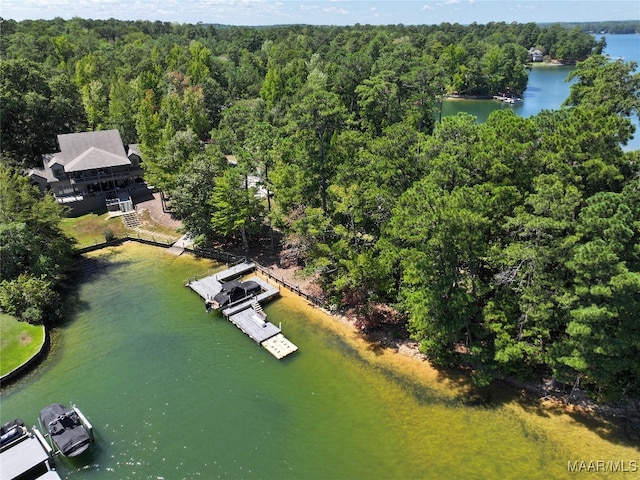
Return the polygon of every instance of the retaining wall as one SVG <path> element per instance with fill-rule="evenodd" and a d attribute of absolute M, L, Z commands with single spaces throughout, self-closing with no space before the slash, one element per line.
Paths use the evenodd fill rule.
<path fill-rule="evenodd" d="M 253 262 L 259 272 L 319 307 L 324 309 L 327 307 L 322 300 L 303 291 L 296 285 L 291 284 L 282 278 L 272 274 L 269 269 L 250 259 L 227 253 L 206 249 L 199 249 L 186 249 L 184 250 L 196 255 L 229 264 L 233 264 L 245 261 Z M 0 378 L 0 388 L 16 380 L 39 364 L 50 348 L 50 338 L 49 331 L 45 327 L 45 335 L 43 343 L 38 353 L 17 368 Z M 78 254 L 82 254 L 113 246 L 117 246 L 122 244 L 127 241 L 133 241 L 157 247 L 169 248 L 172 244 L 128 236 L 77 249 Z"/>
<path fill-rule="evenodd" d="M 36 367 L 46 355 L 50 347 L 50 337 L 49 332 L 43 324 L 44 333 L 44 337 L 39 349 L 38 352 L 22 364 L 6 374 L 0 377 L 0 388 L 12 383 Z"/>

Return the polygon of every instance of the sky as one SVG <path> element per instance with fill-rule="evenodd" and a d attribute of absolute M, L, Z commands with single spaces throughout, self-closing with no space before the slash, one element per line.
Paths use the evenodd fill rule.
<path fill-rule="evenodd" d="M 614 20 L 640 20 L 640 0 L 441 0 L 437 1 L 425 0 L 281 0 L 277 1 L 267 0 L 0 0 L 0 17 L 19 21 L 27 19 L 52 19 L 56 17 L 67 19 L 75 17 L 98 19 L 143 20 L 184 23 L 212 23 L 232 25 L 266 25 L 299 24 L 329 25 L 380 24 L 438 24 L 446 22 L 463 24 L 497 22 L 539 23 L 560 22 L 580 22 Z"/>

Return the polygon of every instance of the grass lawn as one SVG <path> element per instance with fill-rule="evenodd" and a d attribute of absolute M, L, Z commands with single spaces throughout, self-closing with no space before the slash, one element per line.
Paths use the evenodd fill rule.
<path fill-rule="evenodd" d="M 116 237 L 122 237 L 127 235 L 127 230 L 121 219 L 117 217 L 109 218 L 108 214 L 88 214 L 80 217 L 72 218 L 64 218 L 61 223 L 61 227 L 67 236 L 77 239 L 77 247 L 85 247 L 101 243 L 105 241 L 105 232 L 110 229 Z"/>
<path fill-rule="evenodd" d="M 25 362 L 36 354 L 37 354 L 44 340 L 45 330 L 43 325 L 33 325 L 19 321 L 10 315 L 0 314 L 0 375 L 4 375 Z"/>
<path fill-rule="evenodd" d="M 120 217 L 109 217 L 108 213 L 98 214 L 91 213 L 80 217 L 72 218 L 64 218 L 61 223 L 61 227 L 66 235 L 77 240 L 77 246 L 81 248 L 104 242 L 106 238 L 104 233 L 109 230 L 114 234 L 116 238 L 121 238 L 128 235 L 133 236 L 141 236 L 136 232 L 126 228 Z M 151 232 L 172 236 L 178 239 L 181 235 L 176 230 L 159 224 L 153 221 L 146 210 L 138 216 L 142 222 L 142 229 Z"/>

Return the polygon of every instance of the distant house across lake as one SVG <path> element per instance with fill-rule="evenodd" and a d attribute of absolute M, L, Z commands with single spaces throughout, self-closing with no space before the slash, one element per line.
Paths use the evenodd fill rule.
<path fill-rule="evenodd" d="M 532 46 L 529 51 L 530 61 L 533 62 L 542 62 L 544 58 L 544 56 L 543 52 L 538 49 L 533 48 Z"/>
<path fill-rule="evenodd" d="M 27 174 L 33 184 L 38 185 L 41 191 L 51 191 L 58 201 L 70 207 L 72 215 L 78 215 L 102 209 L 116 198 L 134 197 L 149 193 L 143 177 L 142 160 L 137 145 L 124 146 L 119 131 L 113 130 L 84 132 L 58 135 L 58 144 L 61 152 L 44 155 L 42 168 L 28 170 Z"/>

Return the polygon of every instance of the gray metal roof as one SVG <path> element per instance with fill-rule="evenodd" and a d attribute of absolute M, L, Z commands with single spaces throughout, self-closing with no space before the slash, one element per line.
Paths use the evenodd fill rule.
<path fill-rule="evenodd" d="M 30 169 L 26 171 L 26 175 L 29 177 L 37 176 L 44 179 L 49 183 L 52 183 L 58 181 L 53 175 L 50 169 L 39 169 L 33 168 L 35 169 Z"/>
<path fill-rule="evenodd" d="M 82 171 L 99 168 L 112 167 L 124 165 L 130 165 L 131 161 L 125 156 L 121 156 L 95 147 L 91 147 L 66 164 L 64 168 L 66 172 Z"/>
<path fill-rule="evenodd" d="M 33 437 L 28 437 L 4 451 L 0 455 L 1 472 L 3 479 L 13 479 L 17 477 L 48 460 L 48 456 L 37 438 Z"/>
<path fill-rule="evenodd" d="M 130 144 L 129 146 L 128 155 L 130 155 L 134 154 L 140 157 L 142 157 L 140 146 L 139 144 Z"/>
<path fill-rule="evenodd" d="M 65 165 L 88 150 L 92 147 L 123 157 L 127 157 L 119 131 L 116 128 L 111 130 L 84 132 L 58 135 L 58 141 L 63 159 Z"/>
<path fill-rule="evenodd" d="M 58 152 L 59 153 L 47 154 L 43 155 L 43 162 L 44 166 L 50 168 L 55 164 L 58 163 L 56 164 L 64 165 L 64 161 L 61 154 Z"/>

